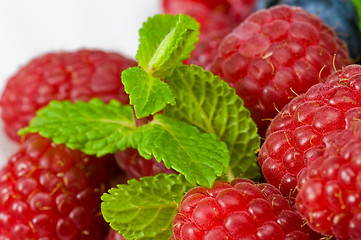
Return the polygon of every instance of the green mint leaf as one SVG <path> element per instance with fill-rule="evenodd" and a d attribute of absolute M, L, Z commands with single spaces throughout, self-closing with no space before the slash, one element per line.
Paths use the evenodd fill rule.
<path fill-rule="evenodd" d="M 124 150 L 131 145 L 131 136 L 136 127 L 133 110 L 131 106 L 127 105 L 121 105 L 118 101 L 114 100 L 110 101 L 109 104 L 105 104 L 99 99 L 95 98 L 87 103 L 80 101 L 73 103 L 69 101 L 53 101 L 47 106 L 39 110 L 36 117 L 31 121 L 29 127 L 19 131 L 19 134 L 25 134 L 29 132 L 37 132 L 44 137 L 51 138 L 57 144 L 65 143 L 70 149 L 79 149 L 88 154 L 96 154 L 100 156 L 110 153 L 114 153 L 118 150 Z"/>
<path fill-rule="evenodd" d="M 180 14 L 176 15 L 159 14 L 147 20 L 139 31 L 140 43 L 136 58 L 140 67 L 144 69 L 148 74 L 161 78 L 163 78 L 169 74 L 175 66 L 180 65 L 184 59 L 189 58 L 191 52 L 194 48 L 195 43 L 198 41 L 199 25 L 196 20 L 195 20 L 189 16 Z"/>
<path fill-rule="evenodd" d="M 163 161 L 167 168 L 171 168 L 183 174 L 188 181 L 192 183 L 197 183 L 203 186 L 211 187 L 216 179 L 216 176 L 221 176 L 224 172 L 229 163 L 229 155 L 227 147 L 225 143 L 218 141 L 214 134 L 201 133 L 197 128 L 183 122 L 174 120 L 161 114 L 156 114 L 152 122 L 141 126 L 137 129 L 138 133 L 135 135 L 138 139 L 134 141 L 137 145 L 133 147 L 138 149 L 140 155 L 149 160 L 153 155 L 158 162 Z"/>
<path fill-rule="evenodd" d="M 101 208 L 104 219 L 109 222 L 111 227 L 123 235 L 127 239 L 135 239 L 142 240 L 149 239 L 166 240 L 170 238 L 172 234 L 172 221 L 177 211 L 177 207 L 186 192 L 195 187 L 186 181 L 182 175 L 170 174 L 171 175 L 159 174 L 154 177 L 143 177 L 140 181 L 133 179 L 128 182 L 128 185 L 119 185 L 115 188 L 110 189 L 108 193 L 103 194 Z"/>
<path fill-rule="evenodd" d="M 260 174 L 259 168 L 256 162 L 255 150 L 259 148 L 260 138 L 257 133 L 257 129 L 256 125 L 250 117 L 250 113 L 244 106 L 243 100 L 235 93 L 235 90 L 217 76 L 197 66 L 182 66 L 175 69 L 171 75 L 165 79 L 171 88 L 176 99 L 176 105 L 172 106 L 167 106 L 164 110 L 164 115 L 168 116 L 195 126 L 204 132 L 209 133 L 215 133 L 219 140 L 226 143 L 230 153 L 230 175 L 257 179 Z"/>
<path fill-rule="evenodd" d="M 137 118 L 143 118 L 162 110 L 167 104 L 176 104 L 171 90 L 166 83 L 157 78 L 150 75 L 143 70 L 137 67 L 133 67 L 125 70 L 122 73 L 122 82 L 123 82 L 125 91 L 129 94 L 130 104 L 134 106 L 135 113 Z"/>

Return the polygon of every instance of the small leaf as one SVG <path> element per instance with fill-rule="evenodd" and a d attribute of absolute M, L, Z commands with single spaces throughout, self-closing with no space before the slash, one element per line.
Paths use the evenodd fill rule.
<path fill-rule="evenodd" d="M 69 101 L 53 101 L 47 106 L 39 110 L 36 117 L 30 122 L 30 126 L 19 131 L 19 134 L 25 134 L 29 132 L 37 132 L 44 137 L 51 138 L 57 144 L 65 143 L 70 149 L 79 149 L 88 154 L 96 154 L 99 156 L 115 152 L 118 150 L 124 150 L 131 145 L 131 137 L 132 133 L 136 127 L 133 110 L 131 106 L 127 105 L 121 105 L 117 100 L 112 100 L 109 104 L 105 104 L 99 99 L 95 98 L 87 103 L 80 101 L 73 103 Z"/>
<path fill-rule="evenodd" d="M 176 65 L 181 65 L 182 61 L 189 58 L 191 52 L 194 48 L 195 43 L 198 41 L 199 25 L 196 20 L 188 16 L 180 14 L 177 15 L 159 14 L 147 20 L 139 31 L 140 43 L 136 57 L 140 67 L 144 69 L 147 73 L 160 78 L 163 78 L 169 74 Z"/>
<path fill-rule="evenodd" d="M 204 132 L 209 133 L 214 133 L 219 140 L 226 143 L 230 153 L 231 158 L 229 166 L 231 170 L 230 175 L 256 179 L 260 176 L 260 171 L 255 159 L 256 159 L 255 150 L 259 147 L 260 139 L 257 133 L 257 127 L 250 117 L 250 113 L 244 106 L 243 101 L 227 83 L 221 80 L 218 76 L 214 76 L 211 72 L 205 71 L 201 68 L 197 66 L 182 66 L 175 69 L 172 75 L 165 79 L 171 88 L 176 99 L 176 105 L 172 106 L 167 106 L 164 110 L 164 115 L 168 116 L 195 126 Z"/>
<path fill-rule="evenodd" d="M 136 67 L 125 69 L 122 73 L 122 82 L 123 82 L 125 91 L 130 95 L 130 104 L 135 106 L 134 107 L 137 118 L 143 118 L 162 110 L 167 104 L 176 104 L 171 90 L 166 83 L 157 78 L 150 75 L 143 70 Z"/>
<path fill-rule="evenodd" d="M 153 155 L 158 162 L 163 161 L 167 168 L 171 168 L 183 174 L 188 181 L 192 183 L 196 183 L 211 188 L 217 176 L 221 176 L 224 172 L 229 163 L 229 154 L 226 144 L 217 140 L 216 136 L 213 134 L 200 133 L 196 127 L 187 124 L 183 122 L 174 120 L 161 114 L 156 114 L 152 122 L 141 126 L 137 129 L 138 133 L 135 135 L 139 138 L 135 141 L 137 145 L 132 147 L 139 149 L 138 150 L 141 155 L 149 160 Z"/>
<path fill-rule="evenodd" d="M 140 181 L 133 179 L 128 182 L 128 185 L 119 185 L 115 188 L 110 189 L 108 193 L 103 194 L 101 208 L 104 219 L 109 222 L 111 227 L 128 239 L 136 239 L 140 240 L 149 239 L 165 240 L 170 238 L 172 234 L 172 221 L 177 211 L 177 207 L 186 192 L 195 186 L 187 182 L 182 175 L 170 174 L 171 175 L 159 174 L 154 177 L 143 177 Z"/>

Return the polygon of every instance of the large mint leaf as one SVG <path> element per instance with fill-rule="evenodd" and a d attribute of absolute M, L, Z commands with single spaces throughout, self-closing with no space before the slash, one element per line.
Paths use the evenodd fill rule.
<path fill-rule="evenodd" d="M 126 239 L 135 239 L 142 240 L 149 239 L 165 240 L 170 238 L 172 234 L 172 222 L 177 210 L 178 205 L 186 192 L 195 186 L 187 182 L 182 175 L 178 175 L 172 174 L 168 175 L 164 174 L 160 174 L 154 177 L 143 177 L 140 181 L 133 179 L 128 182 L 128 185 L 119 185 L 115 188 L 110 189 L 108 193 L 103 194 L 101 208 L 104 219 L 109 222 L 111 227 L 123 235 Z"/>
<path fill-rule="evenodd" d="M 73 103 L 69 101 L 53 101 L 47 106 L 39 110 L 36 117 L 30 122 L 30 126 L 24 129 L 20 130 L 19 134 L 24 134 L 30 132 L 37 132 L 44 137 L 51 138 L 57 144 L 65 143 L 70 149 L 79 149 L 88 154 L 96 154 L 99 156 L 115 152 L 118 150 L 124 150 L 131 145 L 131 137 L 132 133 L 136 127 L 133 110 L 131 106 L 127 105 L 121 105 L 117 100 L 112 100 L 109 104 L 105 104 L 99 99 L 95 98 L 87 103 L 80 101 Z"/>
<path fill-rule="evenodd" d="M 172 75 L 165 79 L 171 88 L 176 99 L 176 105 L 172 106 L 167 106 L 164 110 L 164 114 L 175 119 L 186 122 L 195 126 L 204 132 L 211 133 L 215 133 L 219 140 L 226 143 L 230 153 L 231 158 L 229 166 L 231 170 L 230 175 L 257 179 L 260 174 L 259 168 L 256 162 L 255 150 L 259 147 L 260 139 L 257 133 L 257 127 L 250 117 L 250 113 L 244 106 L 243 100 L 235 93 L 235 90 L 217 76 L 196 66 L 182 66 L 175 69 Z"/>
<path fill-rule="evenodd" d="M 174 120 L 161 114 L 159 114 L 154 117 L 153 121 L 138 128 L 139 132 L 135 135 L 137 139 L 133 141 L 137 143 L 135 147 L 143 157 L 150 159 L 153 155 L 158 162 L 163 161 L 167 168 L 171 168 L 185 175 L 185 178 L 190 182 L 199 184 L 211 188 L 217 176 L 221 176 L 224 172 L 229 163 L 229 155 L 227 147 L 225 143 L 218 141 L 214 134 L 201 133 L 197 128 L 183 122 Z"/>
<path fill-rule="evenodd" d="M 166 83 L 157 78 L 150 75 L 142 69 L 135 67 L 124 70 L 122 73 L 122 80 L 126 93 L 128 93 L 130 98 L 130 104 L 134 106 L 135 112 L 137 118 L 143 118 L 155 113 L 161 110 L 168 104 L 176 104 L 171 90 Z"/>
<path fill-rule="evenodd" d="M 199 25 L 194 19 L 189 16 L 179 14 L 177 15 L 159 14 L 147 20 L 139 31 L 140 43 L 136 58 L 140 67 L 144 69 L 148 73 L 159 78 L 163 78 L 169 74 L 175 66 L 180 65 L 184 59 L 189 58 L 191 52 L 194 48 L 195 43 L 198 41 Z"/>

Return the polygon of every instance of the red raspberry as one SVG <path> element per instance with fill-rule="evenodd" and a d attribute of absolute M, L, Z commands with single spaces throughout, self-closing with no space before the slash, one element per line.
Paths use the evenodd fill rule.
<path fill-rule="evenodd" d="M 98 97 L 107 102 L 111 99 L 117 99 L 125 104 L 128 103 L 128 96 L 124 91 L 120 76 L 122 71 L 127 68 L 137 65 L 135 61 L 126 58 L 116 53 L 84 49 L 74 52 L 69 52 L 49 53 L 32 60 L 9 79 L 0 101 L 0 105 L 2 109 L 1 116 L 5 123 L 5 131 L 14 140 L 19 141 L 18 130 L 26 126 L 35 114 L 38 109 L 46 105 L 52 100 L 69 100 L 73 101 L 82 100 L 87 101 L 94 97 Z"/>
<path fill-rule="evenodd" d="M 122 235 L 115 231 L 111 229 L 109 232 L 108 236 L 107 236 L 106 240 L 126 240 Z"/>
<path fill-rule="evenodd" d="M 296 199 L 296 205 L 300 212 L 307 220 L 310 226 L 317 231 L 326 234 L 335 236 L 338 239 L 361 239 L 361 136 L 361 123 L 359 118 L 358 123 L 346 130 L 334 135 L 327 145 L 325 150 L 300 176 L 298 187 L 300 189 Z"/>
<path fill-rule="evenodd" d="M 137 150 L 130 148 L 124 151 L 120 151 L 116 152 L 114 156 L 119 167 L 119 168 L 125 172 L 128 179 L 133 179 L 131 178 L 140 179 L 141 177 L 148 176 L 154 176 L 158 174 L 159 173 L 163 172 L 161 168 L 153 161 L 151 160 L 147 160 L 141 156 L 139 154 Z"/>
<path fill-rule="evenodd" d="M 139 179 L 145 176 L 154 176 L 160 173 L 176 173 L 174 170 L 166 168 L 163 162 L 157 162 L 154 158 L 150 160 L 147 160 L 138 154 L 140 153 L 135 149 L 129 148 L 124 151 L 119 151 L 114 154 L 116 162 L 121 170 L 125 172 L 127 180 L 132 178 Z M 149 122 L 154 118 L 150 115 L 149 117 L 140 119 L 135 118 L 135 121 L 138 127 Z"/>
<path fill-rule="evenodd" d="M 180 13 L 187 14 L 195 18 L 201 24 L 200 31 L 199 41 L 197 44 L 189 59 L 184 62 L 187 64 L 192 64 L 204 67 L 206 69 L 208 69 L 218 52 L 219 45 L 222 39 L 250 14 L 252 13 L 255 6 L 256 0 L 213 0 L 209 1 L 205 0 L 163 0 L 162 3 L 163 9 L 165 13 L 174 14 Z"/>
<path fill-rule="evenodd" d="M 184 64 L 186 64 L 191 65 L 191 64 L 203 67 L 204 69 L 209 70 L 211 64 L 218 53 L 218 49 L 222 40 L 233 28 L 226 27 L 221 31 L 214 31 L 211 33 L 202 35 L 196 45 L 195 49 L 193 50 L 189 59 L 185 60 Z"/>
<path fill-rule="evenodd" d="M 88 156 L 78 151 L 71 150 L 62 145 L 56 145 L 49 140 L 37 135 L 30 135 L 21 146 L 19 151 L 12 156 L 9 161 L 0 172 L 0 239 L 10 239 L 14 240 L 35 239 L 69 240 L 74 239 L 101 239 L 106 229 L 105 222 L 102 218 L 100 210 L 100 197 L 104 190 L 106 179 L 104 159 Z"/>
<path fill-rule="evenodd" d="M 299 95 L 283 108 L 281 112 L 273 119 L 267 131 L 266 139 L 262 146 L 258 157 L 258 161 L 261 166 L 266 180 L 271 184 L 280 188 L 281 192 L 287 195 L 292 195 L 297 193 L 296 188 L 299 173 L 320 155 L 328 142 L 332 136 L 341 130 L 350 128 L 356 120 L 361 118 L 361 65 L 350 65 L 332 74 L 327 78 L 326 83 L 320 83 L 313 86 L 304 94 Z"/>
<path fill-rule="evenodd" d="M 242 98 L 259 128 L 259 133 L 263 137 L 270 120 L 277 114 L 277 109 L 281 109 L 296 94 L 304 93 L 311 86 L 325 79 L 330 73 L 334 72 L 333 63 L 337 69 L 351 63 L 346 45 L 336 35 L 322 20 L 299 7 L 279 5 L 268 9 L 257 11 L 251 15 L 222 40 L 219 50 L 219 54 L 210 68 L 212 72 L 218 75 L 232 87 L 236 89 L 237 94 Z"/>
<path fill-rule="evenodd" d="M 215 23 L 219 23 L 223 22 L 230 26 L 238 24 L 254 11 L 257 0 L 162 0 L 162 6 L 165 13 L 174 14 L 180 13 L 187 14 L 195 18 L 202 26 L 206 25 L 211 28 L 210 22 Z"/>
<path fill-rule="evenodd" d="M 182 240 L 189 239 L 220 240 L 225 239 L 229 240 L 240 239 L 265 240 L 274 239 L 274 240 L 293 239 L 303 240 L 310 239 L 304 231 L 304 223 L 300 215 L 292 210 L 288 201 L 280 192 L 277 188 L 269 184 L 264 183 L 260 184 L 255 184 L 251 181 L 247 179 L 237 179 L 229 183 L 221 181 L 217 181 L 211 190 L 203 187 L 197 187 L 189 191 L 184 197 L 179 207 L 178 212 L 173 221 L 173 239 Z"/>

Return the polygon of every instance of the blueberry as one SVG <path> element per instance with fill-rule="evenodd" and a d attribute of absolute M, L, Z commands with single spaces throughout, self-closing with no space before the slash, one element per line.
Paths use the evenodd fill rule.
<path fill-rule="evenodd" d="M 356 61 L 360 62 L 361 54 L 361 35 L 360 30 L 358 27 L 358 22 L 359 20 L 357 12 L 354 5 L 351 0 L 259 0 L 257 4 L 257 10 L 264 8 L 268 8 L 275 5 L 281 4 L 285 4 L 303 7 L 307 11 L 317 15 L 330 27 L 335 31 L 339 38 L 345 41 L 348 47 L 350 55 Z"/>

